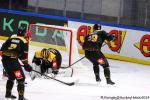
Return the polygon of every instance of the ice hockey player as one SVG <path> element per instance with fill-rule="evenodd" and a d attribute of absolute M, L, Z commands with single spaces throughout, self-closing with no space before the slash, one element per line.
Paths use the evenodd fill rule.
<path fill-rule="evenodd" d="M 115 84 L 111 79 L 110 73 L 109 64 L 107 60 L 101 51 L 102 43 L 103 45 L 104 40 L 106 40 L 110 41 L 116 39 L 113 35 L 109 35 L 111 34 L 104 32 L 106 31 L 101 30 L 101 25 L 97 24 L 96 23 L 93 27 L 93 31 L 94 31 L 93 33 L 89 34 L 86 36 L 84 41 L 83 48 L 85 52 L 85 56 L 91 63 L 92 61 L 93 67 L 93 68 L 95 76 L 97 82 L 100 82 L 101 81 L 99 71 L 99 65 L 101 65 L 103 67 L 104 71 L 104 75 L 106 79 L 107 84 L 111 84 L 111 85 Z"/>
<path fill-rule="evenodd" d="M 12 93 L 11 94 L 14 83 L 14 80 L 18 80 L 17 81 L 18 100 L 27 100 L 24 96 L 25 87 L 24 85 L 25 79 L 25 75 L 22 69 L 23 66 L 26 71 L 30 72 L 32 71 L 32 67 L 28 64 L 27 56 L 28 52 L 28 42 L 25 37 L 26 29 L 25 27 L 19 27 L 18 30 L 17 35 L 9 38 L 4 42 L 1 48 L 2 54 L 2 63 L 5 70 L 8 76 L 8 79 L 6 85 L 6 92 L 5 97 L 8 99 L 15 99 L 16 97 Z M 22 66 L 19 61 L 19 59 L 23 64 Z"/>
<path fill-rule="evenodd" d="M 35 51 L 35 54 L 33 58 L 32 63 L 34 63 L 38 66 L 39 66 L 41 70 L 40 72 L 43 74 L 48 71 L 48 68 L 51 68 L 53 74 L 56 75 L 58 74 L 58 71 L 61 65 L 62 59 L 62 57 L 59 51 L 55 49 L 51 48 L 45 49 L 47 48 L 43 48 L 42 50 Z"/>

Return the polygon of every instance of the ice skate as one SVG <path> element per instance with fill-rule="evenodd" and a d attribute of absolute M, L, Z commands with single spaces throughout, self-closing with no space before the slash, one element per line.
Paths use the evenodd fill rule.
<path fill-rule="evenodd" d="M 101 80 L 98 74 L 97 76 L 96 74 L 95 79 L 96 77 L 96 82 L 100 82 Z"/>
<path fill-rule="evenodd" d="M 23 97 L 19 97 L 18 100 L 29 100 L 27 98 Z"/>
<path fill-rule="evenodd" d="M 16 99 L 16 96 L 13 95 L 7 96 L 8 95 L 5 96 L 6 100 L 11 100 L 9 99 L 14 100 Z"/>
<path fill-rule="evenodd" d="M 115 84 L 111 79 L 107 79 L 107 84 L 114 85 Z"/>

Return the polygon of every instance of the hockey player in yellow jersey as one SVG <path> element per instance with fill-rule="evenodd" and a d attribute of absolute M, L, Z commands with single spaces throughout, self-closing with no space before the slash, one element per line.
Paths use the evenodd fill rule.
<path fill-rule="evenodd" d="M 36 65 L 41 67 L 40 70 L 41 68 L 41 73 L 46 73 L 44 72 L 48 71 L 48 68 L 51 68 L 53 74 L 56 74 L 54 75 L 58 74 L 58 71 L 61 65 L 62 59 L 62 57 L 59 51 L 55 49 L 51 48 L 46 49 L 46 48 L 41 49 L 43 50 L 39 50 L 35 51 L 35 52 L 32 62 L 33 63 L 37 64 Z"/>

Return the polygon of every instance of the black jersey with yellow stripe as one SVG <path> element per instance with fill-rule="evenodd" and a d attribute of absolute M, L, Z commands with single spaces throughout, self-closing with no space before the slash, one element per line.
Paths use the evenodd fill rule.
<path fill-rule="evenodd" d="M 15 53 L 15 56 L 16 54 L 18 58 L 22 60 L 26 60 L 27 59 L 26 56 L 27 58 L 28 48 L 28 42 L 26 38 L 21 36 L 16 36 L 18 35 L 14 36 L 13 36 L 7 39 L 6 42 L 4 42 L 1 48 L 2 52 L 3 50 L 4 56 L 11 56 L 9 54 L 13 55 L 11 54 Z"/>
<path fill-rule="evenodd" d="M 85 41 L 83 45 L 83 49 L 85 50 L 92 51 L 97 51 L 101 50 L 102 45 L 105 40 L 109 41 L 113 40 L 113 36 L 106 32 L 102 30 L 103 31 L 99 30 L 98 30 L 94 31 L 94 32 L 90 34 L 85 37 Z"/>

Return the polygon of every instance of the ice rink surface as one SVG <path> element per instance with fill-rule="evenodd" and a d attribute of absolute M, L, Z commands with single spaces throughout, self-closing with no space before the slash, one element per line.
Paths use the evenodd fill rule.
<path fill-rule="evenodd" d="M 72 86 L 68 86 L 51 79 L 36 78 L 36 79 L 32 81 L 30 77 L 28 72 L 24 72 L 26 73 L 26 80 L 27 84 L 25 90 L 25 97 L 29 99 L 30 100 L 150 100 L 150 66 L 143 65 L 126 62 L 108 59 L 110 66 L 112 80 L 116 83 L 114 86 L 107 85 L 103 73 L 103 69 L 100 65 L 100 70 L 101 80 L 103 80 L 99 83 L 96 83 L 95 80 L 94 74 L 92 70 L 92 65 L 86 58 L 81 61 L 81 62 L 84 66 L 83 65 L 81 69 L 75 68 L 77 67 L 73 65 L 74 71 L 73 77 L 61 77 L 59 76 L 55 78 L 62 80 L 63 81 L 70 82 L 74 81 L 78 79 L 80 81 L 76 83 L 76 84 Z M 5 92 L 5 88 L 6 80 L 2 79 L 2 65 L 0 61 L 0 100 L 5 100 L 4 98 Z M 16 87 L 17 85 L 16 82 L 12 92 L 15 95 L 17 95 L 17 89 Z"/>

